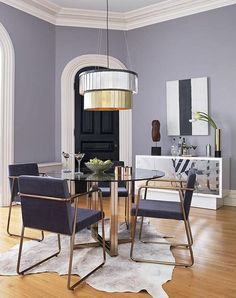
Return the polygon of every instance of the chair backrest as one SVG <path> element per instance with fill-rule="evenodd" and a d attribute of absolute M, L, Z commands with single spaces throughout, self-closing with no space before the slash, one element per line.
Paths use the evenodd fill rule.
<path fill-rule="evenodd" d="M 188 218 L 190 210 L 192 200 L 193 190 L 186 190 L 184 197 L 184 205 L 186 217 Z M 188 176 L 187 182 L 186 184 L 186 188 L 189 188 L 194 189 L 195 184 L 196 180 L 196 174 L 194 170 L 190 170 Z"/>
<path fill-rule="evenodd" d="M 33 176 L 20 176 L 18 181 L 21 201 L 23 225 L 26 227 L 44 230 L 57 233 L 70 235 L 72 234 L 73 218 L 74 210 L 71 206 L 71 203 L 68 199 L 70 196 L 66 180 L 47 177 Z M 37 196 L 50 197 L 52 199 L 40 198 Z"/>
<path fill-rule="evenodd" d="M 26 175 L 39 176 L 39 172 L 38 165 L 37 163 L 24 163 L 20 164 L 12 164 L 8 166 L 9 174 L 9 176 L 19 177 L 21 175 Z M 18 183 L 15 183 L 14 188 L 12 188 L 13 184 L 13 179 L 10 178 L 9 180 L 10 184 L 10 188 L 13 193 L 12 192 L 13 201 L 19 190 L 18 189 Z"/>
<path fill-rule="evenodd" d="M 106 171 L 108 173 L 113 173 L 115 169 L 116 166 L 119 166 L 124 167 L 124 161 L 111 161 L 113 162 L 113 166 Z M 109 187 L 110 183 L 109 185 L 109 182 L 99 182 L 98 186 L 99 185 L 101 187 Z M 125 183 L 123 182 L 119 182 L 119 186 L 118 184 L 119 187 L 124 187 L 125 185 Z"/>

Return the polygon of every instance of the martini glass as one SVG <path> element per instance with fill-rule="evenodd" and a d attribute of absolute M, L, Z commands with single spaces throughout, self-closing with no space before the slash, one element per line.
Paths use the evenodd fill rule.
<path fill-rule="evenodd" d="M 80 153 L 75 153 L 74 156 L 77 161 L 78 165 L 78 172 L 77 170 L 76 174 L 83 174 L 80 170 L 80 165 L 81 161 L 85 154 L 83 153 L 78 152 Z"/>
<path fill-rule="evenodd" d="M 64 173 L 68 173 L 72 171 L 69 169 L 68 162 L 70 155 L 70 154 L 63 151 L 62 154 L 62 155 L 65 159 L 66 165 L 65 164 L 65 169 L 63 171 Z"/>

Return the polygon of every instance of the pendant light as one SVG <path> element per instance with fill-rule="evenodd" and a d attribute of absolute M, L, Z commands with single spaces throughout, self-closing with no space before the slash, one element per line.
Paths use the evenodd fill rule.
<path fill-rule="evenodd" d="M 79 76 L 80 84 L 80 88 L 79 93 L 84 96 L 84 110 L 93 111 L 101 111 L 124 110 L 132 108 L 132 98 L 133 94 L 137 93 L 138 89 L 138 77 L 137 73 L 129 70 L 119 69 L 109 69 L 109 41 L 108 18 L 108 0 L 106 0 L 107 7 L 106 22 L 106 36 L 107 50 L 106 54 L 107 58 L 107 69 L 98 69 L 82 72 Z"/>

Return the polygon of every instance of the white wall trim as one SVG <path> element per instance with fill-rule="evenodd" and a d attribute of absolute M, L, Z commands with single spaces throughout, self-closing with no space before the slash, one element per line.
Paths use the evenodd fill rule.
<path fill-rule="evenodd" d="M 139 9 L 135 10 L 125 13 L 126 25 L 126 30 L 129 30 L 146 26 L 182 17 L 202 12 L 207 11 L 221 7 L 227 6 L 232 4 L 236 4 L 236 0 L 207 0 L 209 1 L 203 0 L 194 1 L 184 0 L 173 0 L 171 1 L 166 1 L 162 2 Z"/>
<path fill-rule="evenodd" d="M 230 190 L 228 195 L 224 198 L 224 205 L 227 206 L 232 206 L 236 207 L 236 190 Z"/>
<path fill-rule="evenodd" d="M 10 37 L 8 33 L 0 22 L 0 46 L 2 50 L 2 56 L 3 60 L 1 72 L 2 72 L 2 91 L 0 95 L 1 103 L 0 101 L 1 106 L 0 125 L 2 140 L 0 140 L 0 160 L 1 158 L 0 167 L 0 193 L 0 205 L 3 206 L 9 205 L 10 199 L 10 194 L 8 176 L 8 165 L 14 161 L 14 100 L 15 58 L 14 50 L 12 42 Z"/>
<path fill-rule="evenodd" d="M 70 61 L 65 67 L 62 73 L 61 80 L 61 151 L 69 152 L 70 153 L 74 153 L 75 144 L 74 139 L 74 127 L 75 129 L 74 120 L 74 82 L 76 73 L 81 69 L 85 67 L 92 66 L 97 66 L 106 67 L 107 59 L 106 55 L 93 55 L 85 55 L 79 56 Z M 120 160 L 124 161 L 126 165 L 131 165 L 132 163 L 132 111 L 119 111 L 119 132 Z M 110 67 L 118 69 L 126 69 L 123 63 L 121 63 L 117 58 L 110 57 Z M 75 163 L 70 158 L 70 167 L 73 168 Z"/>
<path fill-rule="evenodd" d="M 88 28 L 101 28 L 106 29 L 106 12 L 104 11 L 87 10 L 77 9 L 67 9 L 63 8 L 57 15 L 55 22 L 56 25 L 61 26 L 87 27 Z M 109 12 L 109 28 L 116 30 L 126 30 L 126 22 L 124 13 L 114 12 Z"/>
<path fill-rule="evenodd" d="M 111 29 L 122 30 L 129 30 L 182 17 L 222 7 L 234 4 L 236 4 L 236 0 L 200 0 L 196 1 L 186 0 L 168 0 L 170 1 L 165 1 L 142 8 L 123 13 L 115 12 L 109 12 L 109 26 Z M 0 0 L 2 2 L 51 23 L 55 25 L 97 28 L 104 28 L 106 24 L 105 19 L 106 15 L 104 11 L 98 10 L 93 10 L 71 9 L 60 7 L 47 0 Z"/>

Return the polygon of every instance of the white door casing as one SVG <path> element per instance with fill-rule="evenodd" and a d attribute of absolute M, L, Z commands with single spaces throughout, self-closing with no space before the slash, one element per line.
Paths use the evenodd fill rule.
<path fill-rule="evenodd" d="M 0 206 L 5 206 L 9 205 L 10 199 L 10 192 L 8 178 L 8 165 L 14 161 L 14 94 L 15 72 L 15 57 L 14 48 L 10 36 L 4 27 L 0 22 L 0 38 L 1 56 L 2 60 L 0 72 L 1 72 L 1 82 L 0 105 L 1 103 L 0 126 L 1 133 L 0 148 Z"/>
<path fill-rule="evenodd" d="M 74 130 L 75 126 L 74 119 L 75 106 L 74 105 L 75 96 L 74 91 L 74 86 L 75 76 L 80 69 L 91 66 L 95 66 L 106 67 L 107 63 L 107 56 L 103 55 L 97 55 L 90 54 L 79 56 L 70 61 L 65 67 L 62 73 L 61 80 L 61 151 L 68 152 L 73 154 L 75 149 Z M 124 161 L 126 165 L 131 166 L 132 162 L 132 113 L 130 109 L 125 111 L 119 111 L 119 159 Z M 110 56 L 109 58 L 110 66 L 111 68 L 120 69 L 127 69 L 122 62 L 115 58 Z M 72 170 L 75 164 L 72 159 L 70 159 L 70 164 L 69 165 Z"/>

